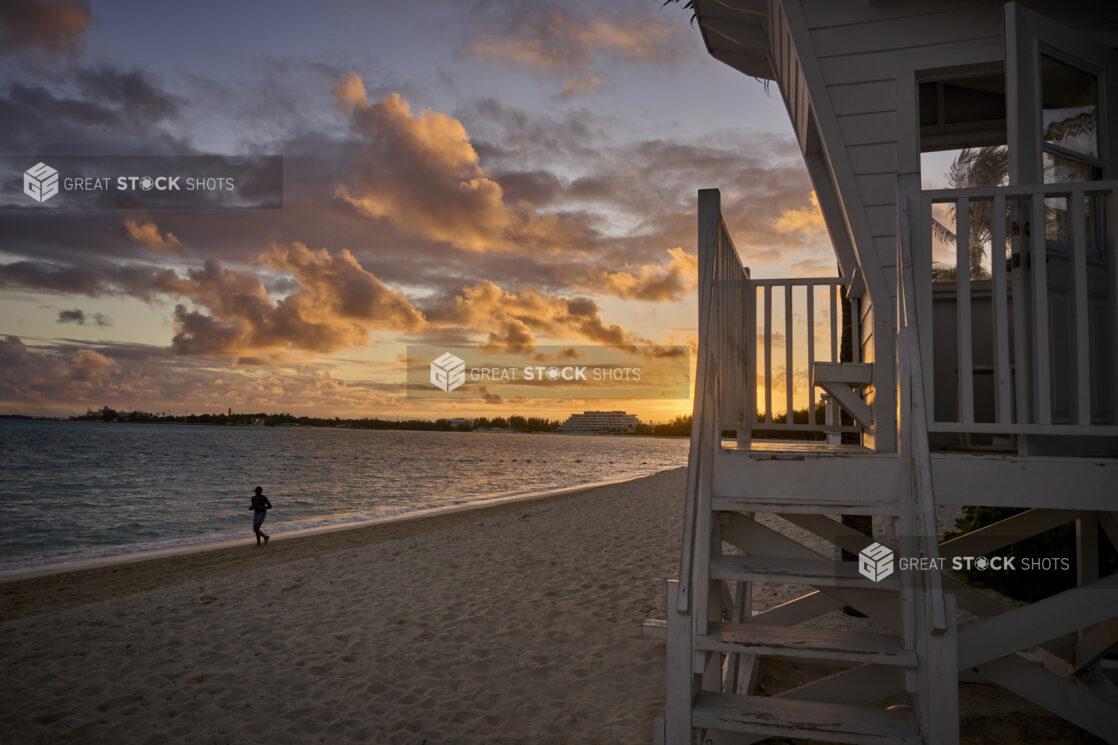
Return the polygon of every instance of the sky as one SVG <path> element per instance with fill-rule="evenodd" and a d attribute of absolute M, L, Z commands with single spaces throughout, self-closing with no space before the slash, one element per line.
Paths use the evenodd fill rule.
<path fill-rule="evenodd" d="M 561 416 L 586 409 L 627 409 L 652 422 L 690 411 L 690 401 L 645 390 L 637 400 L 513 399 L 494 388 L 473 399 L 408 398 L 405 389 L 407 347 L 481 348 L 544 358 L 542 348 L 655 350 L 696 346 L 696 191 L 719 187 L 726 221 L 753 277 L 834 276 L 835 262 L 779 92 L 710 58 L 687 9 L 653 0 L 610 2 L 224 2 L 8 0 L 0 6 L 0 154 L 36 159 L 48 155 L 280 155 L 284 162 L 284 207 L 280 210 L 0 210 L 0 413 L 66 416 L 103 407 L 180 414 L 227 410 L 333 416 Z"/>

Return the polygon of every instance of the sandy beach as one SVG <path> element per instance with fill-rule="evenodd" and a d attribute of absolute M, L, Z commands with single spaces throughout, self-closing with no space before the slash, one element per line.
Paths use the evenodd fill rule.
<path fill-rule="evenodd" d="M 639 632 L 643 619 L 663 616 L 664 579 L 677 573 L 685 472 L 677 468 L 651 477 L 543 498 L 351 529 L 278 539 L 259 550 L 248 535 L 241 546 L 0 583 L 0 646 L 5 674 L 0 685 L 0 743 L 429 743 L 651 743 L 653 719 L 664 711 L 663 645 Z M 1021 700 L 987 685 L 961 687 L 964 743 L 1007 745 L 1020 742 L 1089 743 L 1097 741 Z M 832 670 L 797 661 L 766 661 L 760 673 L 764 693 L 775 693 Z M 754 590 L 758 609 L 795 597 L 803 589 L 785 585 L 758 585 Z M 833 627 L 857 623 L 836 610 L 812 623 Z M 821 549 L 822 544 L 803 533 L 796 536 Z M 764 521 L 778 528 L 780 518 L 765 516 Z"/>
<path fill-rule="evenodd" d="M 244 546 L 0 584 L 0 646 L 5 674 L 0 685 L 0 742 L 225 743 L 647 743 L 663 704 L 663 646 L 639 632 L 644 618 L 662 615 L 664 579 L 677 571 L 685 471 L 677 470 L 581 493 L 384 525 L 274 541 L 258 551 L 247 529 Z"/>

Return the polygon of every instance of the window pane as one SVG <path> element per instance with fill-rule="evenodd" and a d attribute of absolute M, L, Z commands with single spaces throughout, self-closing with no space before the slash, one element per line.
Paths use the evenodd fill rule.
<path fill-rule="evenodd" d="M 1090 165 L 1059 157 L 1045 151 L 1042 156 L 1044 175 L 1044 183 L 1053 184 L 1096 180 L 1098 176 L 1094 167 Z"/>
<path fill-rule="evenodd" d="M 1041 54 L 1044 141 L 1090 157 L 1098 156 L 1097 131 L 1098 82 L 1094 75 L 1048 56 Z"/>

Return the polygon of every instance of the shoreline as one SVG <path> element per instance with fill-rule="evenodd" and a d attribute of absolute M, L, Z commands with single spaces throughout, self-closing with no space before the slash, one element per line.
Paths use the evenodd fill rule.
<path fill-rule="evenodd" d="M 340 522 L 272 533 L 282 542 L 331 533 L 375 528 L 384 525 L 434 518 L 441 516 L 566 496 L 572 496 L 611 485 L 628 483 L 678 469 L 662 469 L 651 474 L 592 482 L 577 485 L 509 495 L 499 495 L 457 504 L 419 509 L 349 522 Z M 246 528 L 246 537 L 184 544 L 162 548 L 111 554 L 73 560 L 50 562 L 0 571 L 0 586 L 13 582 L 137 563 L 236 549 L 250 544 L 254 539 L 250 528 Z"/>

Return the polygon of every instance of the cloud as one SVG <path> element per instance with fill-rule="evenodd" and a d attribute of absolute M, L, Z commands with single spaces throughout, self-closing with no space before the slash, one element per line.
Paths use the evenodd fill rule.
<path fill-rule="evenodd" d="M 668 249 L 671 258 L 666 264 L 646 265 L 634 271 L 611 271 L 599 268 L 593 269 L 583 287 L 598 293 L 612 295 L 622 298 L 660 302 L 679 300 L 697 288 L 698 256 L 686 252 L 680 247 Z"/>
<path fill-rule="evenodd" d="M 425 320 L 402 294 L 389 290 L 376 277 L 362 268 L 347 250 L 332 256 L 326 249 L 314 251 L 297 242 L 287 247 L 274 246 L 259 258 L 267 266 L 292 272 L 301 289 L 273 302 L 262 282 L 256 277 L 226 269 L 213 260 L 189 272 L 187 278 L 169 282 L 168 289 L 191 300 L 209 313 L 178 304 L 174 310 L 176 332 L 171 347 L 178 354 L 249 356 L 257 353 L 290 350 L 326 353 L 366 343 L 371 329 L 418 330 Z"/>
<path fill-rule="evenodd" d="M 124 221 L 124 226 L 131 238 L 144 245 L 156 253 L 183 252 L 183 246 L 177 237 L 169 232 L 161 234 L 156 224 L 152 222 L 140 224 L 129 218 Z"/>
<path fill-rule="evenodd" d="M 0 91 L 0 140 L 10 143 L 11 148 L 32 152 L 80 152 L 87 155 L 193 153 L 191 145 L 162 128 L 182 115 L 184 100 L 162 89 L 151 75 L 139 70 L 124 71 L 102 65 L 95 68 L 84 67 L 66 75 L 65 80 L 44 76 L 9 76 Z"/>
<path fill-rule="evenodd" d="M 398 407 L 405 392 L 404 383 L 338 379 L 324 366 L 307 364 L 271 366 L 265 369 L 239 367 L 235 359 L 180 357 L 163 348 L 143 344 L 78 342 L 66 340 L 30 347 L 16 336 L 0 337 L 0 412 L 70 414 L 89 408 L 98 409 L 106 405 L 121 410 L 141 409 L 179 414 L 223 410 L 230 406 L 239 411 L 281 411 L 320 415 L 326 412 L 351 415 L 355 412 Z"/>
<path fill-rule="evenodd" d="M 108 295 L 130 295 L 146 301 L 151 301 L 155 294 L 165 291 L 175 276 L 173 272 L 164 268 L 146 265 L 117 263 L 85 257 L 76 257 L 69 263 L 23 260 L 0 265 L 0 288 L 11 287 L 67 294 L 78 294 L 93 297 Z"/>
<path fill-rule="evenodd" d="M 485 404 L 499 405 L 505 403 L 505 399 L 499 394 L 490 392 L 487 387 L 481 387 L 479 390 L 480 397 Z"/>
<path fill-rule="evenodd" d="M 112 319 L 100 313 L 94 313 L 87 316 L 83 310 L 75 308 L 73 309 L 65 309 L 60 311 L 56 323 L 62 324 L 71 323 L 78 325 L 86 325 L 87 322 L 100 327 L 109 327 L 113 323 Z"/>
<path fill-rule="evenodd" d="M 159 88 L 158 84 L 146 73 L 138 69 L 122 70 L 109 66 L 102 66 L 94 68 L 82 68 L 75 72 L 75 80 L 86 99 L 98 102 L 115 104 L 119 111 L 129 120 L 135 122 L 153 123 L 169 119 L 178 114 L 183 103 L 182 99 Z"/>
<path fill-rule="evenodd" d="M 778 232 L 789 235 L 812 235 L 826 232 L 826 228 L 816 194 L 813 190 L 809 196 L 810 204 L 805 207 L 784 209 L 779 216 L 773 220 L 773 226 Z"/>
<path fill-rule="evenodd" d="M 332 92 L 337 98 L 343 107 L 351 111 L 356 109 L 365 108 L 368 104 L 367 94 L 363 81 L 360 76 L 352 72 L 346 72 L 341 75 L 337 84 L 332 88 Z"/>
<path fill-rule="evenodd" d="M 577 76 L 568 79 L 564 82 L 558 96 L 559 98 L 564 99 L 578 95 L 591 93 L 597 89 L 604 81 L 603 77 L 595 76 Z"/>
<path fill-rule="evenodd" d="M 72 0 L 5 0 L 0 6 L 0 50 L 34 49 L 47 52 L 72 54 L 77 52 L 83 36 L 92 20 L 92 13 L 86 4 Z"/>
<path fill-rule="evenodd" d="M 558 297 L 530 288 L 515 293 L 507 291 L 489 281 L 483 281 L 475 285 L 466 287 L 450 301 L 429 310 L 427 314 L 429 321 L 438 326 L 489 330 L 486 346 L 491 350 L 504 349 L 511 352 L 530 351 L 537 342 L 536 333 L 553 339 L 581 339 L 611 347 L 630 350 L 643 341 L 615 323 L 605 323 L 594 300 L 584 297 Z"/>
<path fill-rule="evenodd" d="M 427 108 L 413 115 L 410 104 L 395 92 L 375 104 L 353 109 L 353 123 L 366 140 L 354 155 L 353 186 L 340 185 L 335 193 L 366 216 L 387 221 L 405 235 L 441 242 L 472 252 L 500 251 L 526 253 L 536 250 L 555 251 L 576 246 L 586 238 L 584 227 L 560 215 L 535 213 L 530 204 L 507 204 L 502 186 L 485 171 L 461 121 Z"/>
<path fill-rule="evenodd" d="M 611 56 L 632 59 L 645 59 L 664 54 L 667 43 L 677 29 L 659 18 L 609 17 L 598 15 L 598 8 L 573 11 L 560 4 L 548 2 L 534 2 L 511 5 L 497 5 L 499 16 L 479 22 L 477 36 L 467 48 L 472 55 L 492 62 L 530 67 L 538 70 L 577 69 L 585 67 L 596 53 L 605 53 Z"/>
<path fill-rule="evenodd" d="M 265 265 L 291 272 L 303 289 L 287 298 L 306 293 L 309 305 L 340 317 L 367 323 L 370 327 L 407 331 L 417 330 L 425 324 L 425 318 L 402 293 L 389 290 L 377 277 L 363 268 L 349 251 L 344 249 L 332 256 L 326 249 L 312 250 L 305 245 L 297 242 L 286 247 L 274 246 L 262 255 L 261 260 Z"/>

